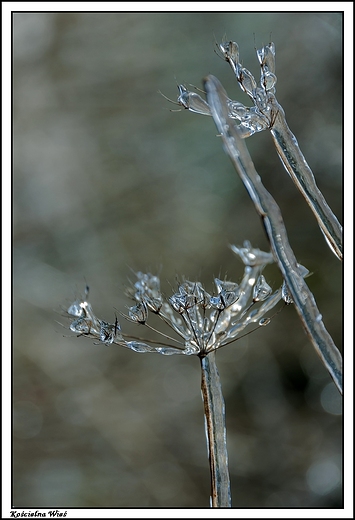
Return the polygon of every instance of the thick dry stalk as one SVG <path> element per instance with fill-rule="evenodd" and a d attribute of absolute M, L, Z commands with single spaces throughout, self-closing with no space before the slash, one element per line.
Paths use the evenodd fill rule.
<path fill-rule="evenodd" d="M 341 261 L 343 257 L 342 238 L 342 227 L 325 200 L 321 192 L 317 186 L 313 173 L 306 161 L 299 147 L 297 140 L 289 128 L 286 121 L 284 112 L 278 104 L 277 115 L 271 129 L 271 132 L 277 152 L 285 168 L 311 208 L 324 235 L 329 245 L 332 250 Z"/>
<path fill-rule="evenodd" d="M 244 141 L 240 137 L 234 121 L 228 117 L 227 96 L 220 82 L 214 76 L 210 75 L 205 79 L 205 89 L 207 93 L 207 100 L 217 128 L 222 137 L 225 150 L 230 157 L 246 188 L 263 222 L 271 247 L 275 259 L 286 282 L 301 320 L 317 352 L 328 370 L 340 392 L 342 392 L 342 357 L 325 327 L 313 296 L 302 276 L 295 256 L 289 244 L 286 230 L 279 207 L 273 198 L 263 185 L 260 177 L 256 171 Z"/>
<path fill-rule="evenodd" d="M 201 387 L 204 406 L 206 425 L 206 432 L 208 447 L 211 476 L 211 507 L 216 508 L 231 507 L 231 499 L 226 440 L 225 415 L 225 409 L 224 402 L 219 375 L 215 360 L 215 351 L 213 351 L 205 356 L 200 358 L 202 374 Z"/>

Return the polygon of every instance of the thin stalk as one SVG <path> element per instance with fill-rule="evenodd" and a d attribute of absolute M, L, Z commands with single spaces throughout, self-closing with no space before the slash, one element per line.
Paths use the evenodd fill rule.
<path fill-rule="evenodd" d="M 224 402 L 219 375 L 215 359 L 215 350 L 203 357 L 200 357 L 202 374 L 201 385 L 206 424 L 206 432 L 208 447 L 211 478 L 211 507 L 216 508 L 231 507 L 231 500 L 230 483 L 228 467 L 228 459 L 226 441 L 225 412 Z"/>
<path fill-rule="evenodd" d="M 205 88 L 207 92 L 207 98 L 213 118 L 222 138 L 225 150 L 230 157 L 234 166 L 246 188 L 263 222 L 266 233 L 270 243 L 272 252 L 290 291 L 297 311 L 314 347 L 333 379 L 340 392 L 342 392 L 342 358 L 330 335 L 326 329 L 312 293 L 309 289 L 301 273 L 295 256 L 290 246 L 279 206 L 263 185 L 260 177 L 256 171 L 245 143 L 240 136 L 234 122 L 228 117 L 227 95 L 219 81 L 215 77 L 210 75 L 205 79 Z"/>
<path fill-rule="evenodd" d="M 278 105 L 277 115 L 271 129 L 271 132 L 277 152 L 286 170 L 304 197 L 310 207 L 316 218 L 319 226 L 323 233 L 330 247 L 337 257 L 342 260 L 343 256 L 342 237 L 342 227 L 325 200 L 317 185 L 312 171 L 305 159 L 299 147 L 297 140 L 289 128 L 286 121 L 283 109 Z"/>

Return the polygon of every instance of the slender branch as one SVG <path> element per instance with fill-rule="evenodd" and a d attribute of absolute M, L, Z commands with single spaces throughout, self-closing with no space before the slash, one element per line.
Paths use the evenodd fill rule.
<path fill-rule="evenodd" d="M 220 380 L 218 371 L 215 360 L 215 351 L 213 351 L 205 356 L 200 358 L 202 375 L 201 384 L 202 395 L 204 406 L 206 425 L 206 433 L 208 445 L 211 476 L 211 507 L 215 508 L 226 507 L 231 507 L 231 498 L 226 441 L 225 414 L 225 409 Z"/>
<path fill-rule="evenodd" d="M 330 208 L 327 203 L 317 185 L 312 171 L 305 159 L 299 147 L 297 140 L 289 128 L 286 121 L 284 111 L 277 102 L 277 115 L 271 129 L 271 132 L 277 152 L 285 168 L 311 208 L 326 239 L 329 245 L 332 250 L 341 261 L 343 257 L 342 236 L 342 227 Z"/>
<path fill-rule="evenodd" d="M 275 70 L 275 47 L 272 42 L 256 52 L 261 66 L 261 75 L 260 88 L 258 88 L 254 78 L 250 72 L 242 66 L 239 60 L 239 49 L 236 42 L 223 42 L 219 47 L 224 57 L 229 63 L 241 88 L 252 100 L 255 106 L 257 115 L 262 117 L 263 123 L 260 128 L 254 127 L 254 131 L 259 131 L 265 128 L 264 124 L 270 129 L 277 152 L 286 170 L 310 207 L 329 246 L 337 257 L 342 261 L 342 228 L 317 186 L 313 173 L 306 161 L 300 149 L 297 141 L 287 124 L 284 110 L 276 99 L 274 86 L 276 81 Z M 240 103 L 232 102 L 228 99 L 227 104 L 229 108 L 240 110 Z M 250 117 L 247 121 L 246 128 L 250 128 L 251 122 Z M 191 99 L 192 104 L 195 105 L 195 100 Z M 189 102 L 189 97 L 184 96 Z"/>
<path fill-rule="evenodd" d="M 256 171 L 244 141 L 240 138 L 238 130 L 228 115 L 227 96 L 220 82 L 213 76 L 209 75 L 205 81 L 205 88 L 207 92 L 207 99 L 217 128 L 222 137 L 225 150 L 230 157 L 246 188 L 263 222 L 271 247 L 272 251 L 293 298 L 297 311 L 308 334 L 317 352 L 328 370 L 340 392 L 342 392 L 342 357 L 325 327 L 313 296 L 302 276 L 295 256 L 289 244 L 286 230 L 279 207 L 273 198 L 263 185 L 260 177 Z"/>

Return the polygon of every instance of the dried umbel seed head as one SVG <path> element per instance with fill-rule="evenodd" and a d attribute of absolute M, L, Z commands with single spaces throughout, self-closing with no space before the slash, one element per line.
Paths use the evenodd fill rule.
<path fill-rule="evenodd" d="M 116 317 L 115 322 L 111 323 L 101 320 L 95 316 L 90 303 L 87 300 L 88 292 L 68 307 L 68 314 L 72 321 L 69 329 L 78 334 L 94 338 L 108 346 L 114 344 L 126 347 L 136 352 L 154 352 L 166 355 L 179 354 L 204 356 L 210 352 L 235 341 L 250 324 L 264 326 L 270 321 L 270 317 L 264 317 L 283 297 L 287 304 L 286 285 L 273 292 L 262 273 L 265 266 L 274 260 L 271 254 L 252 247 L 249 241 L 245 241 L 243 247 L 230 246 L 244 264 L 244 275 L 239 283 L 215 278 L 215 293 L 209 294 L 200 282 L 185 280 L 179 283 L 176 292 L 166 299 L 160 291 L 160 281 L 158 277 L 149 273 L 136 272 L 136 279 L 127 293 L 136 303 L 128 309 L 128 315 L 122 314 L 128 321 L 147 328 L 157 334 L 158 339 L 145 342 L 123 333 Z M 170 328 L 169 334 L 150 324 L 149 317 L 151 313 L 159 317 L 164 324 Z"/>
<path fill-rule="evenodd" d="M 247 107 L 237 101 L 227 98 L 228 116 L 232 119 L 237 119 L 240 123 L 237 127 L 242 138 L 249 137 L 257 132 L 272 128 L 275 122 L 278 112 L 283 112 L 281 107 L 277 102 L 275 96 L 275 86 L 277 79 L 275 72 L 275 45 L 271 43 L 258 50 L 257 55 L 261 68 L 261 75 L 259 85 L 251 72 L 242 65 L 239 60 L 239 48 L 236 42 L 229 41 L 223 42 L 217 46 L 224 58 L 230 65 L 234 73 L 240 87 L 249 97 L 253 103 L 253 107 Z M 179 95 L 176 102 L 172 102 L 194 113 L 211 116 L 212 114 L 209 104 L 198 94 L 189 90 L 185 85 L 178 85 Z M 163 95 L 166 99 L 171 100 Z"/>

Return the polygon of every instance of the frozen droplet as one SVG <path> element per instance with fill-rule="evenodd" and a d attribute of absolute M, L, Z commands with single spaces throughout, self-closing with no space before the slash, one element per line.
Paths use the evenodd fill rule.
<path fill-rule="evenodd" d="M 239 293 L 238 284 L 233 284 L 236 286 L 236 290 L 227 290 L 223 289 L 219 292 L 218 296 L 210 298 L 209 302 L 212 307 L 216 309 L 224 310 L 232 305 L 237 301 L 239 297 Z M 232 284 L 232 282 L 225 282 L 228 284 Z"/>
<path fill-rule="evenodd" d="M 228 100 L 227 103 L 229 111 L 229 117 L 236 119 L 243 120 L 247 115 L 249 111 L 250 110 L 241 103 L 236 101 Z"/>
<path fill-rule="evenodd" d="M 211 112 L 209 106 L 206 101 L 197 94 L 192 92 L 188 91 L 184 85 L 178 85 L 179 92 L 180 94 L 178 98 L 177 97 L 177 102 L 182 106 L 192 112 L 204 115 L 210 116 Z"/>
<path fill-rule="evenodd" d="M 148 315 L 148 310 L 146 304 L 143 302 L 139 302 L 138 304 L 129 308 L 129 319 L 133 321 L 134 322 L 140 323 L 142 324 L 146 322 Z"/>
<path fill-rule="evenodd" d="M 206 101 L 200 96 L 198 94 L 189 92 L 189 110 L 192 112 L 197 113 L 202 115 L 206 115 L 210 116 L 211 114 L 210 108 Z"/>
<path fill-rule="evenodd" d="M 265 72 L 265 73 L 261 75 L 261 84 L 265 89 L 267 91 L 271 90 L 275 85 L 277 80 L 277 79 L 276 75 L 270 72 Z"/>
<path fill-rule="evenodd" d="M 116 324 L 111 324 L 104 321 L 100 320 L 100 340 L 107 345 L 109 345 L 115 342 L 120 342 L 124 341 L 121 333 L 121 329 L 116 317 Z"/>
<path fill-rule="evenodd" d="M 267 106 L 267 97 L 265 91 L 259 88 L 258 87 L 255 91 L 254 98 L 255 103 L 259 110 L 264 111 L 266 110 Z"/>
<path fill-rule="evenodd" d="M 259 325 L 261 326 L 265 326 L 269 324 L 271 320 L 270 318 L 263 318 L 259 320 Z"/>
<path fill-rule="evenodd" d="M 242 122 L 241 124 L 237 126 L 238 131 L 241 138 L 244 139 L 251 136 L 255 133 L 253 129 L 250 129 L 246 127 L 245 126 Z"/>
<path fill-rule="evenodd" d="M 229 313 L 228 310 L 223 311 L 225 312 L 220 313 L 217 321 L 214 328 L 214 333 L 219 334 L 225 331 L 229 325 L 231 317 L 230 311 Z"/>
<path fill-rule="evenodd" d="M 257 56 L 260 64 L 263 70 L 267 70 L 273 73 L 275 73 L 275 47 L 274 43 L 270 43 L 268 46 L 264 46 L 261 50 L 257 50 Z"/>
<path fill-rule="evenodd" d="M 239 48 L 237 43 L 235 42 L 229 41 L 231 42 L 222 42 L 219 46 L 219 47 L 225 58 L 228 61 L 232 68 L 237 77 L 239 73 L 238 68 L 239 70 Z"/>
<path fill-rule="evenodd" d="M 229 292 L 233 292 L 237 291 L 239 286 L 238 285 L 237 283 L 228 281 L 223 281 L 217 278 L 215 278 L 215 282 L 217 289 L 219 293 L 223 291 Z"/>
<path fill-rule="evenodd" d="M 294 303 L 294 301 L 289 290 L 287 285 L 285 281 L 284 281 L 282 285 L 282 299 L 284 300 L 287 305 Z"/>
<path fill-rule="evenodd" d="M 244 322 L 236 322 L 236 324 L 229 329 L 227 335 L 228 339 L 231 339 L 235 337 L 239 334 L 239 332 L 245 328 L 245 326 Z"/>
<path fill-rule="evenodd" d="M 200 352 L 200 348 L 196 345 L 189 342 L 186 342 L 184 351 L 182 353 L 186 355 L 192 355 L 197 354 Z"/>
<path fill-rule="evenodd" d="M 238 255 L 246 266 L 265 265 L 274 262 L 273 255 L 270 253 L 261 251 L 261 250 L 256 248 L 252 248 L 250 241 L 244 241 L 243 246 L 245 247 L 239 247 L 232 245 L 230 246 L 234 253 Z"/>
<path fill-rule="evenodd" d="M 80 318 L 77 320 L 73 321 L 70 325 L 70 330 L 75 333 L 80 334 L 89 334 L 91 329 L 90 330 L 90 326 L 85 319 L 86 318 Z"/>
<path fill-rule="evenodd" d="M 70 306 L 67 311 L 70 315 L 78 317 L 83 317 L 85 314 L 85 312 L 82 306 L 82 302 L 77 300 L 72 304 Z"/>
<path fill-rule="evenodd" d="M 225 307 L 226 306 L 221 295 L 219 295 L 215 297 L 211 297 L 209 302 L 212 307 L 216 309 L 223 310 Z"/>
<path fill-rule="evenodd" d="M 126 342 L 126 346 L 132 350 L 136 352 L 142 353 L 149 352 L 154 352 L 158 350 L 156 348 L 144 343 L 136 341 L 128 341 L 130 342 Z"/>
<path fill-rule="evenodd" d="M 267 283 L 264 276 L 260 275 L 258 278 L 253 291 L 253 300 L 256 301 L 263 301 L 272 293 L 272 289 L 271 288 Z"/>
<path fill-rule="evenodd" d="M 253 320 L 258 313 L 259 313 L 259 309 L 256 309 L 252 310 L 249 314 L 248 319 Z"/>
<path fill-rule="evenodd" d="M 249 96 L 253 97 L 254 90 L 258 87 L 255 80 L 251 72 L 244 68 L 242 68 L 240 72 L 240 75 L 239 80 L 242 87 L 246 92 Z"/>
<path fill-rule="evenodd" d="M 156 351 L 161 354 L 166 355 L 185 354 L 185 352 L 183 349 L 179 349 L 171 347 L 160 347 L 156 348 Z"/>

